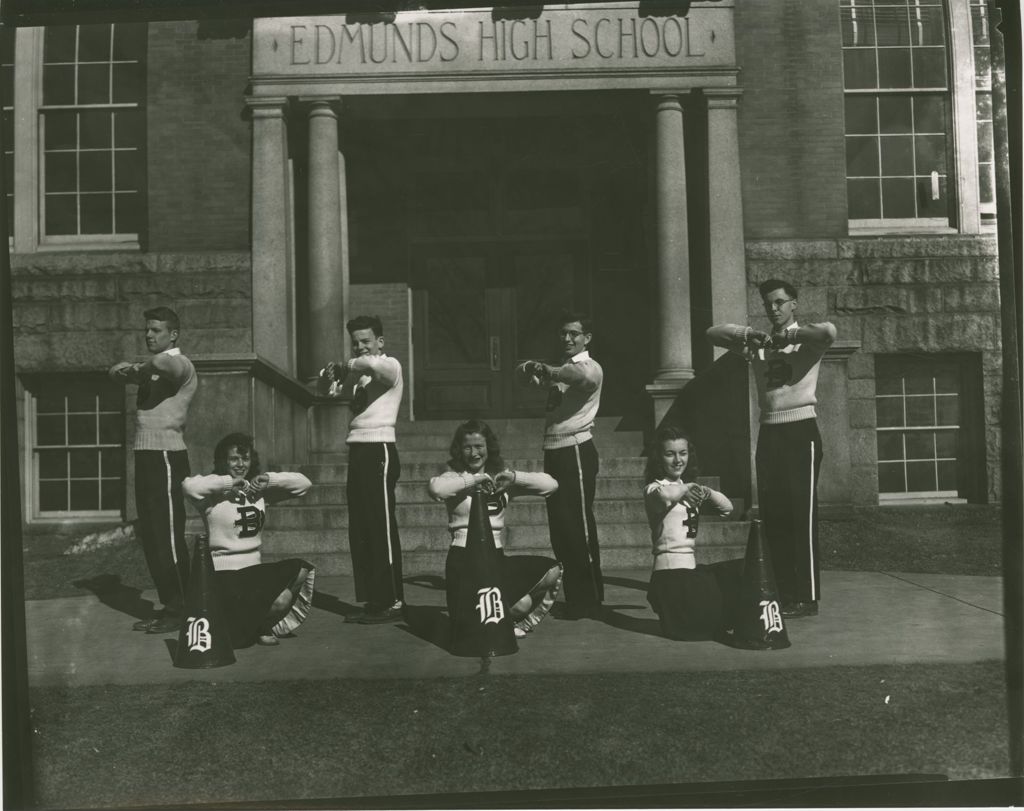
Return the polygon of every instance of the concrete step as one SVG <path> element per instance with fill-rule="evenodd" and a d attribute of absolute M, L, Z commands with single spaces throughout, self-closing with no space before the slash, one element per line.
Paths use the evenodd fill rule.
<path fill-rule="evenodd" d="M 643 480 L 639 477 L 608 477 L 600 476 L 596 482 L 596 500 L 640 498 L 643 491 Z M 292 504 L 321 505 L 347 505 L 346 486 L 344 482 L 320 482 L 300 501 Z M 400 481 L 396 488 L 396 501 L 400 504 L 434 503 L 427 493 L 427 481 Z M 718 477 L 700 477 L 699 482 L 718 490 L 719 482 Z M 281 504 L 274 509 L 287 508 L 288 504 Z M 736 511 L 740 510 L 737 504 Z"/>
<path fill-rule="evenodd" d="M 267 554 L 348 551 L 347 527 L 325 529 L 299 528 L 292 529 L 268 526 L 264 536 L 264 550 Z M 649 530 L 644 526 L 631 523 L 609 523 L 598 527 L 600 548 L 640 548 L 649 556 L 651 546 Z M 707 519 L 701 523 L 699 542 L 702 547 L 735 546 L 745 548 L 750 522 Z M 400 536 L 403 552 L 421 549 L 446 551 L 451 537 L 442 523 L 432 526 L 416 526 L 400 527 Z M 524 554 L 529 550 L 550 550 L 550 540 L 547 526 L 517 524 L 506 529 L 507 545 L 510 550 Z"/>
<path fill-rule="evenodd" d="M 315 483 L 340 482 L 346 481 L 348 470 L 347 457 L 345 461 L 340 461 L 303 464 L 290 467 L 306 475 Z M 433 455 L 432 460 L 410 461 L 400 454 L 401 466 L 401 480 L 407 482 L 427 481 L 433 476 L 438 475 L 448 469 L 445 460 Z M 642 477 L 645 464 L 645 459 L 638 457 L 613 457 L 600 459 L 600 477 Z M 543 470 L 543 458 L 513 457 L 506 457 L 505 460 L 509 467 L 514 469 L 539 472 Z M 280 465 L 280 469 L 289 469 L 288 465 Z"/>

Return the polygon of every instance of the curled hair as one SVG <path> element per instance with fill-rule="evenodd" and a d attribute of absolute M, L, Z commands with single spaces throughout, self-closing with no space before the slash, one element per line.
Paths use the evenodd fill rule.
<path fill-rule="evenodd" d="M 165 322 L 169 331 L 180 331 L 180 321 L 179 317 L 175 311 L 165 306 L 159 306 L 144 311 L 143 315 L 146 321 L 151 320 Z"/>
<path fill-rule="evenodd" d="M 484 467 L 485 472 L 492 474 L 500 472 L 505 469 L 505 463 L 501 456 L 499 440 L 494 432 L 486 422 L 476 419 L 471 419 L 461 424 L 456 428 L 449 451 L 450 457 L 448 464 L 451 469 L 457 472 L 464 472 L 466 468 L 462 458 L 461 449 L 465 437 L 470 434 L 480 434 L 485 439 L 488 457 Z"/>
<path fill-rule="evenodd" d="M 235 432 L 223 437 L 217 444 L 214 451 L 214 472 L 220 475 L 228 474 L 227 458 L 231 449 L 235 448 L 241 453 L 248 452 L 250 459 L 250 465 L 247 477 L 250 481 L 260 474 L 260 462 L 258 453 L 255 448 L 253 438 L 249 435 L 239 432 Z"/>
<path fill-rule="evenodd" d="M 699 474 L 698 460 L 695 446 L 688 433 L 675 426 L 670 425 L 660 428 L 649 446 L 644 476 L 645 483 L 649 483 L 664 476 L 664 467 L 661 454 L 665 442 L 681 439 L 686 440 L 689 453 L 686 467 L 683 472 L 682 477 L 683 482 L 690 482 L 695 480 Z"/>
<path fill-rule="evenodd" d="M 760 296 L 763 298 L 775 290 L 781 289 L 792 299 L 798 299 L 798 291 L 793 285 L 786 281 L 778 279 L 770 279 L 761 283 L 758 287 Z"/>
<path fill-rule="evenodd" d="M 346 329 L 350 335 L 357 331 L 365 329 L 371 329 L 377 339 L 384 336 L 384 331 L 381 319 L 375 315 L 369 316 L 365 315 L 361 315 L 349 320 L 346 324 Z"/>

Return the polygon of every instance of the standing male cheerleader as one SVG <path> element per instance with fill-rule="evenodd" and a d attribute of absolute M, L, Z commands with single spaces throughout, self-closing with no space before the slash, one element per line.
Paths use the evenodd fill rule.
<path fill-rule="evenodd" d="M 742 355 L 752 365 L 758 392 L 760 423 L 755 462 L 760 513 L 783 606 L 783 615 L 789 618 L 817 615 L 820 593 L 817 518 L 817 486 L 822 456 L 821 439 L 816 419 L 816 387 L 821 358 L 836 338 L 836 329 L 829 321 L 801 326 L 796 322 L 798 292 L 790 283 L 773 278 L 758 286 L 766 313 L 772 325 L 771 334 L 746 326 L 728 324 L 710 327 L 706 334 L 712 343 Z"/>
<path fill-rule="evenodd" d="M 136 506 L 138 513 L 138 529 L 148 568 L 164 608 L 151 618 L 137 622 L 133 629 L 153 634 L 177 632 L 182 619 L 185 586 L 189 570 L 189 554 L 185 538 L 185 513 L 181 481 L 191 473 L 183 435 L 189 406 L 197 388 L 198 379 L 193 365 L 177 346 L 180 324 L 177 313 L 162 306 L 144 311 L 146 346 L 152 357 L 144 363 L 120 362 L 111 367 L 108 375 L 119 384 L 138 386 L 134 449 Z"/>
<path fill-rule="evenodd" d="M 330 362 L 321 372 L 322 379 L 331 384 L 332 391 L 351 394 L 352 417 L 347 438 L 349 461 L 347 484 L 349 539 L 357 601 L 364 603 L 363 611 L 346 617 L 346 621 L 370 624 L 395 622 L 402 618 L 403 596 L 401 547 L 395 513 L 395 488 L 400 475 L 400 463 L 395 439 L 395 425 L 403 391 L 401 363 L 384 353 L 384 329 L 377 316 L 358 316 L 346 324 L 351 339 L 352 357 L 345 364 Z"/>
<path fill-rule="evenodd" d="M 548 523 L 553 551 L 564 568 L 564 586 L 569 618 L 599 617 L 603 598 L 603 586 L 597 530 L 593 509 L 599 460 L 592 436 L 594 421 L 600 404 L 603 370 L 586 349 L 592 340 L 591 320 L 582 313 L 567 313 L 561 316 L 559 334 L 563 357 L 562 365 L 550 365 L 534 360 L 526 361 L 516 369 L 521 384 L 543 386 L 548 389 L 543 447 L 544 451 L 544 470 L 558 482 L 558 490 L 547 498 Z"/>

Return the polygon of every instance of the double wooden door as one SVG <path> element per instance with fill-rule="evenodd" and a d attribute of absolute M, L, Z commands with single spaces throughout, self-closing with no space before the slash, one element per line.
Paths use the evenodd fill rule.
<path fill-rule="evenodd" d="M 414 308 L 413 330 L 414 408 L 417 418 L 449 418 L 534 416 L 543 413 L 546 396 L 542 390 L 518 386 L 514 378 L 514 367 L 527 358 L 549 358 L 558 354 L 557 321 L 560 313 L 573 307 L 588 308 L 583 245 L 576 241 L 542 241 L 422 244 L 414 249 L 412 281 Z"/>

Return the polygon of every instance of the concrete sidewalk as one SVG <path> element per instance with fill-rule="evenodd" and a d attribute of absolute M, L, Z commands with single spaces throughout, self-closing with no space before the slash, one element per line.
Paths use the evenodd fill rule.
<path fill-rule="evenodd" d="M 1002 580 L 997 577 L 822 571 L 823 600 L 819 617 L 787 621 L 790 649 L 773 651 L 739 651 L 714 642 L 673 642 L 660 636 L 657 619 L 646 602 L 647 569 L 606 573 L 606 619 L 570 621 L 549 617 L 520 644 L 519 654 L 496 658 L 490 662 L 491 674 L 540 674 L 777 669 L 845 665 L 963 662 L 1003 658 Z M 132 622 L 143 614 L 156 593 L 125 589 L 103 601 L 92 596 L 26 602 L 30 684 L 34 686 L 154 683 L 200 680 L 216 682 L 292 679 L 466 677 L 480 672 L 480 659 L 452 657 L 444 648 L 447 629 L 443 583 L 436 575 L 407 580 L 408 623 L 382 626 L 343 624 L 344 614 L 354 609 L 351 577 L 319 578 L 315 607 L 295 638 L 281 640 L 279 647 L 255 647 L 236 651 L 236 664 L 208 670 L 186 670 L 172 667 L 172 652 L 178 635 L 153 636 L 131 631 Z"/>

